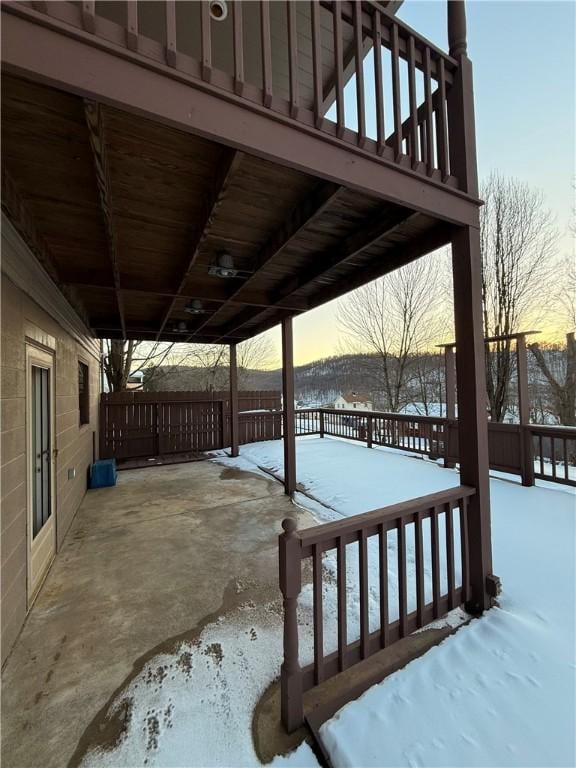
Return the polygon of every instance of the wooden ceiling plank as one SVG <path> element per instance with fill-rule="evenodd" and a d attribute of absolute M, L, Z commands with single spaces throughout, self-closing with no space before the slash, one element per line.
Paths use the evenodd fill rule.
<path fill-rule="evenodd" d="M 191 249 L 191 255 L 185 266 L 175 295 L 171 300 L 163 316 L 156 338 L 157 341 L 162 334 L 176 303 L 182 292 L 192 269 L 198 258 L 202 246 L 207 237 L 215 216 L 225 197 L 230 184 L 244 157 L 242 152 L 226 149 L 214 180 L 211 191 L 207 196 L 204 214 L 197 227 Z"/>
<path fill-rule="evenodd" d="M 111 266 L 117 306 L 123 335 L 126 339 L 126 326 L 125 315 L 121 290 L 117 234 L 115 230 L 112 203 L 105 130 L 105 112 L 99 103 L 84 99 L 84 111 L 93 155 L 95 172 L 100 201 L 108 242 L 108 250 Z"/>
<path fill-rule="evenodd" d="M 338 248 L 330 248 L 324 253 L 318 254 L 312 261 L 312 266 L 285 280 L 275 293 L 276 303 L 289 299 L 295 293 L 329 272 L 337 266 L 358 255 L 398 229 L 412 219 L 416 218 L 420 215 L 409 209 L 400 207 L 390 210 L 380 210 L 358 226 L 356 230 L 346 238 Z M 226 336 L 261 316 L 265 310 L 258 311 L 250 308 L 239 314 L 229 326 L 225 328 L 222 335 Z"/>
<path fill-rule="evenodd" d="M 282 252 L 301 232 L 315 220 L 319 218 L 341 193 L 343 189 L 340 185 L 323 182 L 315 187 L 311 194 L 307 196 L 303 202 L 295 208 L 282 228 L 272 236 L 255 257 L 253 263 L 253 272 L 229 298 L 229 303 L 236 302 L 247 304 L 243 299 L 247 289 L 253 284 L 260 275 L 260 271 Z M 188 342 L 209 323 L 213 322 L 216 317 L 227 308 L 225 303 L 221 308 L 207 318 L 187 339 Z"/>

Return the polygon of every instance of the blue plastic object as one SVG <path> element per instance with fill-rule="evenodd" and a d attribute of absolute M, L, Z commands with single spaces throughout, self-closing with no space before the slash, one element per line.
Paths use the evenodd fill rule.
<path fill-rule="evenodd" d="M 113 486 L 116 485 L 117 475 L 116 463 L 115 459 L 106 459 L 104 460 L 98 460 L 91 465 L 90 476 L 90 489 Z"/>

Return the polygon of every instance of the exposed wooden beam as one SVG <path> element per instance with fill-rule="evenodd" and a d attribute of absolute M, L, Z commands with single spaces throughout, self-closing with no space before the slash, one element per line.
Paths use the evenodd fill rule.
<path fill-rule="evenodd" d="M 105 128 L 105 110 L 99 103 L 84 99 L 84 112 L 92 150 L 97 184 L 108 242 L 108 250 L 110 259 L 118 313 L 124 337 L 126 333 L 126 324 L 121 291 L 118 246 L 116 232 L 114 224 L 111 194 L 111 188 L 107 155 Z"/>
<path fill-rule="evenodd" d="M 164 330 L 178 298 L 182 292 L 197 259 L 202 245 L 207 237 L 211 226 L 219 208 L 225 198 L 228 188 L 244 157 L 242 152 L 228 149 L 224 149 L 221 161 L 212 182 L 211 188 L 205 198 L 205 206 L 203 214 L 197 224 L 195 233 L 190 248 L 190 255 L 184 266 L 175 295 L 171 300 L 163 316 L 157 335 L 158 339 Z"/>
<path fill-rule="evenodd" d="M 120 292 L 124 295 L 136 295 L 148 297 L 176 298 L 186 301 L 196 299 L 217 304 L 226 304 L 241 306 L 250 306 L 268 308 L 278 306 L 267 292 L 258 291 L 247 292 L 241 299 L 231 299 L 231 292 L 220 291 L 208 286 L 204 287 L 197 286 L 197 290 L 192 293 L 180 293 L 170 292 L 136 288 L 123 285 Z M 83 290 L 107 291 L 115 292 L 114 286 L 104 282 L 100 283 L 85 282 L 64 280 L 63 285 Z M 296 312 L 303 312 L 309 309 L 308 303 L 301 299 L 294 299 L 282 304 L 282 308 L 294 310 Z"/>
<path fill-rule="evenodd" d="M 256 280 L 260 271 L 276 257 L 308 226 L 326 210 L 335 200 L 342 190 L 341 186 L 330 183 L 320 183 L 307 198 L 294 209 L 282 228 L 269 239 L 255 257 L 252 266 L 253 274 L 245 280 L 231 296 L 230 300 L 238 303 L 249 304 L 244 300 L 247 295 L 247 290 Z M 213 322 L 221 311 L 225 309 L 226 303 L 222 308 L 213 314 L 202 324 L 198 327 L 197 332 L 203 329 L 205 325 Z M 270 305 L 275 306 L 278 300 L 273 299 Z M 193 333 L 189 339 L 193 338 Z"/>
<path fill-rule="evenodd" d="M 302 271 L 286 280 L 278 289 L 275 295 L 278 302 L 289 298 L 295 293 L 327 273 L 344 262 L 360 254 L 386 236 L 391 234 L 397 229 L 411 219 L 420 215 L 404 208 L 398 208 L 391 211 L 379 211 L 368 220 L 364 222 L 336 248 L 317 254 L 313 260 L 311 267 Z M 226 327 L 223 336 L 233 332 L 262 315 L 263 311 L 250 308 L 243 312 Z"/>

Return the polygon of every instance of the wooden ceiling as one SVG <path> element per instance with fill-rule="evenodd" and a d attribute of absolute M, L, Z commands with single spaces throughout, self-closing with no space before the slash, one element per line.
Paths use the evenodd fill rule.
<path fill-rule="evenodd" d="M 336 297 L 449 241 L 449 227 L 431 218 L 183 132 L 43 86 L 5 75 L 2 80 L 2 204 L 8 216 L 98 337 L 229 343 L 248 338 L 278 323 L 284 316 L 298 314 Z M 207 272 L 223 251 L 230 253 L 243 276 L 224 280 Z M 189 315 L 184 309 L 194 299 L 200 300 L 203 314 Z"/>

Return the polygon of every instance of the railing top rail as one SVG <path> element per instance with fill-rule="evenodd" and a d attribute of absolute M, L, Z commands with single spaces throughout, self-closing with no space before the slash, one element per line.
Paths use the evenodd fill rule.
<path fill-rule="evenodd" d="M 381 523 L 407 516 L 460 499 L 469 497 L 475 494 L 475 488 L 469 486 L 461 485 L 449 489 L 356 515 L 352 517 L 308 528 L 296 533 L 301 542 L 303 548 L 341 536 L 347 535 Z"/>
<path fill-rule="evenodd" d="M 526 427 L 534 434 L 538 434 L 544 436 L 557 437 L 565 439 L 576 439 L 576 426 L 552 425 L 546 425 L 530 424 Z"/>
<path fill-rule="evenodd" d="M 420 415 L 403 414 L 390 412 L 368 411 L 348 409 L 317 408 L 319 409 L 298 409 L 296 413 L 307 413 L 323 411 L 325 413 L 333 413 L 339 415 L 365 417 L 369 416 L 411 422 L 415 421 L 433 424 L 440 424 L 447 421 L 446 417 L 439 417 Z"/>

